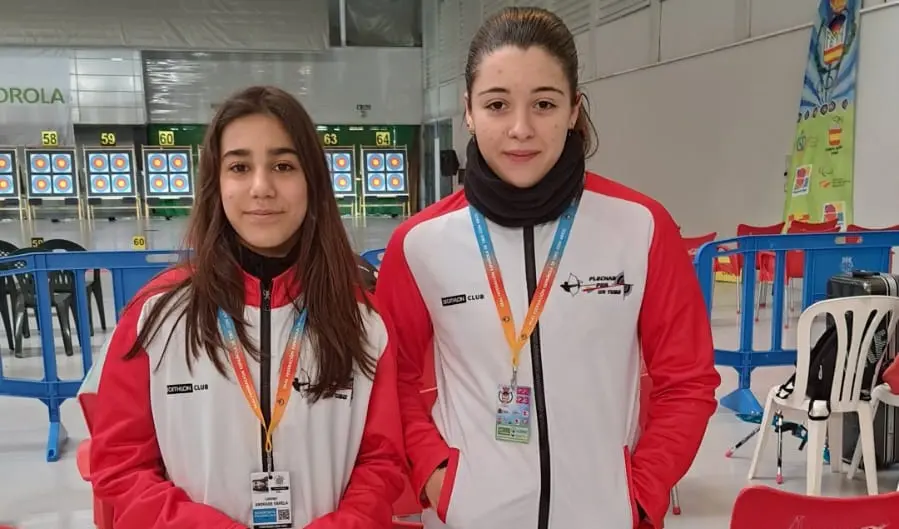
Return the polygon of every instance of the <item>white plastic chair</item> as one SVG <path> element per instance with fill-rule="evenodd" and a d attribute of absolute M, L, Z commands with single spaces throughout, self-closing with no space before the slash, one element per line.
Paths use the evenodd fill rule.
<path fill-rule="evenodd" d="M 797 352 L 797 369 L 794 390 L 785 398 L 778 397 L 779 385 L 772 388 L 767 397 L 761 424 L 761 433 L 751 462 L 748 479 L 754 479 L 759 458 L 772 431 L 771 426 L 776 408 L 789 412 L 803 412 L 808 433 L 807 460 L 807 495 L 820 495 L 825 439 L 829 439 L 832 472 L 840 472 L 842 465 L 842 413 L 855 413 L 859 415 L 860 434 L 868 492 L 872 496 L 878 493 L 876 473 L 872 410 L 869 402 L 861 400 L 862 380 L 867 354 L 878 326 L 888 317 L 887 344 L 892 340 L 899 314 L 899 298 L 884 296 L 859 296 L 824 300 L 810 306 L 800 316 L 798 325 Z M 826 401 L 817 402 L 810 408 L 810 400 L 806 396 L 812 339 L 812 325 L 817 317 L 830 315 L 836 327 L 838 348 L 830 400 L 830 413 L 828 417 Z M 852 331 L 849 335 L 846 317 L 852 313 Z M 826 418 L 811 420 L 810 416 Z"/>
<path fill-rule="evenodd" d="M 872 421 L 880 404 L 899 408 L 899 394 L 893 393 L 890 386 L 886 384 L 880 384 L 872 390 L 870 404 Z M 861 461 L 863 449 L 861 438 L 859 442 L 856 446 L 851 464 L 847 474 L 848 479 L 853 479 Z M 899 491 L 899 484 L 897 484 L 897 491 Z"/>

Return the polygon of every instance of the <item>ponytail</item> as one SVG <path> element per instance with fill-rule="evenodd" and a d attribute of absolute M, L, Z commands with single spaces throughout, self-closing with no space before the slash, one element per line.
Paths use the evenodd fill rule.
<path fill-rule="evenodd" d="M 598 151 L 598 147 L 597 132 L 589 114 L 589 101 L 585 93 L 579 91 L 578 96 L 580 106 L 577 119 L 573 129 L 580 136 L 583 142 L 585 158 L 589 158 Z"/>

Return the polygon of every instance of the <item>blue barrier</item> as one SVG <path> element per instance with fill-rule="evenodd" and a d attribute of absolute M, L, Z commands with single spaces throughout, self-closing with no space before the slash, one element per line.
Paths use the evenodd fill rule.
<path fill-rule="evenodd" d="M 84 375 L 92 366 L 92 356 L 84 271 L 98 268 L 111 271 L 116 319 L 129 300 L 155 275 L 180 259 L 183 254 L 175 251 L 93 251 L 89 252 L 47 252 L 0 258 L 0 278 L 29 272 L 33 274 L 37 309 L 38 328 L 44 330 L 53 329 L 48 271 L 72 271 L 75 278 L 74 294 L 78 325 L 76 329 L 80 343 Z M 53 332 L 40 332 L 44 377 L 41 381 L 6 378 L 0 362 L 0 395 L 38 399 L 48 407 L 50 424 L 47 445 L 47 461 L 59 460 L 61 446 L 67 435 L 60 421 L 60 406 L 65 400 L 76 396 L 83 380 L 60 380 L 57 371 L 55 340 Z"/>
<path fill-rule="evenodd" d="M 383 247 L 378 249 L 373 249 L 365 251 L 360 254 L 363 259 L 376 268 L 380 267 L 383 256 L 385 250 Z"/>
<path fill-rule="evenodd" d="M 805 254 L 802 293 L 802 309 L 825 298 L 828 279 L 835 275 L 855 270 L 879 272 L 889 271 L 891 249 L 899 245 L 899 230 L 882 232 L 795 234 L 739 237 L 707 243 L 698 250 L 694 258 L 694 263 L 708 310 L 711 315 L 714 283 L 714 263 L 717 258 L 739 254 L 743 256 L 740 327 L 740 343 L 737 350 L 715 349 L 715 361 L 717 365 L 733 367 L 739 374 L 738 388 L 721 399 L 721 404 L 741 415 L 762 415 L 763 409 L 750 390 L 751 373 L 755 368 L 762 367 L 792 365 L 796 363 L 796 349 L 783 349 L 782 341 L 786 256 L 788 250 L 802 250 Z M 774 253 L 773 302 L 771 328 L 771 348 L 767 350 L 753 350 L 753 341 L 757 256 L 761 252 Z"/>

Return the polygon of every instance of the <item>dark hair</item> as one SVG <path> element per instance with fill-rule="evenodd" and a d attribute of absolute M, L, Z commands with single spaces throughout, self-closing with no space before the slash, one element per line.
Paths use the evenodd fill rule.
<path fill-rule="evenodd" d="M 555 14 L 545 9 L 533 7 L 508 7 L 491 16 L 482 24 L 472 39 L 469 49 L 465 70 L 466 91 L 470 94 L 477 70 L 483 58 L 498 49 L 507 46 L 512 46 L 522 49 L 538 46 L 558 60 L 568 81 L 572 97 L 572 106 L 578 102 L 578 54 L 573 35 L 561 19 Z M 585 155 L 589 157 L 597 150 L 596 131 L 589 114 L 589 107 L 586 95 L 580 93 L 581 105 L 573 130 L 583 138 Z"/>
<path fill-rule="evenodd" d="M 134 357 L 154 339 L 164 320 L 174 316 L 185 320 L 186 330 L 185 342 L 188 367 L 204 350 L 219 372 L 227 377 L 227 362 L 217 320 L 217 309 L 221 308 L 234 319 L 240 341 L 249 355 L 258 361 L 260 353 L 247 338 L 246 322 L 244 318 L 245 294 L 242 272 L 236 256 L 240 245 L 235 231 L 225 216 L 220 193 L 221 138 L 225 127 L 239 118 L 260 114 L 274 117 L 281 122 L 292 141 L 307 181 L 308 197 L 307 213 L 299 231 L 297 246 L 290 254 L 296 256 L 295 276 L 303 287 L 303 300 L 308 311 L 307 330 L 313 341 L 319 377 L 308 389 L 311 399 L 331 396 L 350 382 L 356 365 L 370 378 L 374 373 L 374 361 L 365 351 L 365 331 L 357 295 L 365 289 L 333 195 L 324 152 L 310 116 L 295 98 L 281 89 L 270 87 L 250 87 L 232 96 L 221 105 L 206 132 L 198 171 L 196 201 L 190 217 L 185 245 L 194 250 L 184 265 L 189 271 L 186 278 L 147 294 L 161 293 L 156 310 L 150 312 L 136 342 L 125 358 Z M 371 309 L 368 299 L 363 295 L 364 304 Z"/>

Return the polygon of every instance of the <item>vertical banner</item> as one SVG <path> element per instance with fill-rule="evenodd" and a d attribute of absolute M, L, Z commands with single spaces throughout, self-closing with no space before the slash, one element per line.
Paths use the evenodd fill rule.
<path fill-rule="evenodd" d="M 861 0 L 821 0 L 811 35 L 808 60 L 805 72 L 796 132 L 793 143 L 785 201 L 784 219 L 788 222 L 795 220 L 818 222 L 836 219 L 842 228 L 852 222 L 856 78 L 859 50 L 859 15 Z"/>
<path fill-rule="evenodd" d="M 69 50 L 11 48 L 0 51 L 0 145 L 17 145 L 40 146 L 42 142 L 63 145 L 74 145 L 71 92 L 71 63 Z"/>

